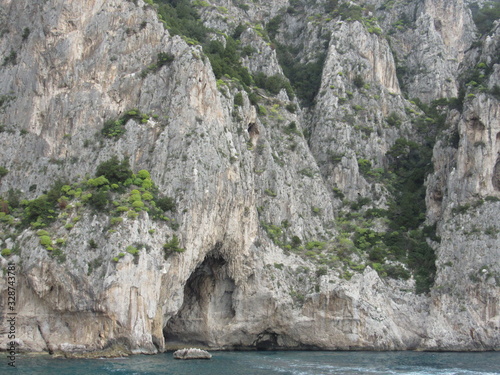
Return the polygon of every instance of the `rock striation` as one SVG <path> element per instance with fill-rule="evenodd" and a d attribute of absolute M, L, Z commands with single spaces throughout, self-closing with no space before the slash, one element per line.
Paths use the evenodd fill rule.
<path fill-rule="evenodd" d="M 189 345 L 226 350 L 237 349 L 496 350 L 500 349 L 500 239 L 500 99 L 499 22 L 483 35 L 479 35 L 468 2 L 458 0 L 336 2 L 256 1 L 250 4 L 220 0 L 193 2 L 203 24 L 221 32 L 207 31 L 208 39 L 202 46 L 186 36 L 175 35 L 168 20 L 160 19 L 155 1 L 0 0 L 0 173 L 1 211 L 0 266 L 16 265 L 16 340 L 21 350 L 60 353 L 155 353 Z M 172 197 L 172 206 L 156 216 L 140 180 L 131 182 L 134 193 L 109 189 L 113 195 L 102 211 L 88 205 L 97 166 L 115 156 L 128 160 L 136 179 L 140 170 L 148 170 L 158 197 Z M 209 39 L 226 42 L 232 34 L 241 53 L 239 61 L 255 78 L 249 86 L 229 74 L 216 76 L 209 54 Z M 33 199 L 49 193 L 58 179 L 69 187 L 50 210 L 52 223 L 38 228 L 36 217 L 23 223 Z M 8 278 L 0 278 L 0 321 L 5 322 L 8 310 Z M 294 88 L 269 86 L 270 76 L 281 77 Z M 119 127 L 120 135 L 106 135 L 105 125 Z M 6 331 L 0 331 L 0 346 L 4 349 L 9 341 Z M 260 72 L 266 78 L 259 88 L 255 82 Z M 41 237 L 49 235 L 55 243 L 44 245 Z M 137 193 L 146 204 L 133 206 Z"/>

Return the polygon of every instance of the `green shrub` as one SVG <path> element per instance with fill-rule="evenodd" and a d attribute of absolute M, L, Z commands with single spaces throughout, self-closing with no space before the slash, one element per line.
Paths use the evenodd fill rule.
<path fill-rule="evenodd" d="M 138 213 L 133 211 L 128 211 L 127 216 L 128 218 L 132 219 L 136 219 L 138 217 Z M 121 219 L 120 217 L 119 219 Z"/>
<path fill-rule="evenodd" d="M 386 123 L 387 121 L 388 125 L 395 127 L 400 127 L 400 126 L 402 123 L 402 121 L 398 114 L 394 112 L 390 112 L 392 113 L 386 118 Z"/>
<path fill-rule="evenodd" d="M 296 236 L 292 236 L 291 241 L 292 239 L 292 243 L 291 244 L 293 248 L 297 248 L 301 246 L 302 242 L 300 238 L 299 237 L 295 235 Z"/>
<path fill-rule="evenodd" d="M 246 67 L 242 66 L 240 55 L 238 51 L 239 45 L 231 36 L 226 36 L 226 41 L 225 46 L 219 41 L 213 40 L 203 45 L 203 48 L 211 63 L 214 74 L 217 79 L 220 79 L 225 76 L 237 79 L 246 86 L 250 86 L 252 83 L 252 78 Z"/>
<path fill-rule="evenodd" d="M 138 201 L 141 201 L 142 198 L 140 192 L 134 193 L 134 190 L 131 195 L 129 197 L 128 201 L 131 203 Z"/>
<path fill-rule="evenodd" d="M 317 207 L 312 206 L 311 209 L 314 215 L 319 215 L 321 213 L 321 209 Z"/>
<path fill-rule="evenodd" d="M 184 36 L 199 42 L 203 43 L 207 38 L 209 31 L 203 24 L 197 11 L 193 3 L 188 0 L 179 0 L 175 1 L 163 0 L 153 0 L 158 6 L 157 10 L 161 20 L 165 21 L 165 25 L 168 29 L 170 34 Z"/>
<path fill-rule="evenodd" d="M 289 123 L 287 127 L 284 128 L 284 132 L 289 135 L 293 134 L 300 135 L 301 135 L 300 131 L 298 130 L 297 125 L 295 121 L 293 121 Z"/>
<path fill-rule="evenodd" d="M 17 64 L 17 52 L 12 49 L 11 49 L 10 53 L 6 56 L 5 56 L 3 61 L 2 66 L 15 65 Z"/>
<path fill-rule="evenodd" d="M 255 84 L 259 87 L 266 89 L 270 94 L 277 95 L 284 88 L 286 92 L 290 99 L 294 98 L 293 90 L 288 80 L 284 76 L 279 74 L 268 77 L 261 73 L 257 73 L 254 78 Z"/>
<path fill-rule="evenodd" d="M 354 85 L 358 88 L 363 88 L 365 84 L 363 77 L 361 75 L 358 74 L 354 77 L 353 81 Z"/>
<path fill-rule="evenodd" d="M 145 179 L 150 179 L 151 177 L 149 171 L 145 170 L 141 170 L 137 173 L 137 177 L 138 177 L 144 180 Z"/>
<path fill-rule="evenodd" d="M 388 277 L 396 279 L 399 279 L 408 280 L 411 276 L 410 272 L 407 270 L 401 265 L 384 265 L 384 269 Z"/>
<path fill-rule="evenodd" d="M 288 112 L 292 113 L 296 113 L 297 109 L 297 105 L 294 103 L 290 103 L 285 106 L 287 107 L 285 107 Z"/>
<path fill-rule="evenodd" d="M 131 245 L 130 245 L 126 247 L 126 252 L 127 252 L 135 256 L 137 256 L 139 254 L 139 250 L 135 247 Z"/>
<path fill-rule="evenodd" d="M 499 198 L 495 196 L 487 196 L 486 198 L 485 196 L 485 201 L 492 202 L 496 202 L 500 201 L 500 198 Z"/>
<path fill-rule="evenodd" d="M 156 206 L 164 212 L 167 211 L 176 212 L 176 204 L 174 199 L 170 197 L 166 196 L 164 197 L 158 198 L 155 200 Z"/>
<path fill-rule="evenodd" d="M 157 63 L 158 69 L 159 69 L 165 65 L 170 63 L 174 61 L 175 57 L 174 55 L 170 54 L 171 53 L 159 52 L 157 56 Z"/>
<path fill-rule="evenodd" d="M 316 276 L 319 277 L 326 275 L 327 275 L 328 272 L 327 267 L 323 266 L 321 267 L 319 267 L 316 271 Z"/>
<path fill-rule="evenodd" d="M 153 183 L 152 179 L 148 178 L 143 180 L 140 186 L 145 189 L 148 190 L 152 189 L 153 187 Z"/>
<path fill-rule="evenodd" d="M 148 192 L 147 192 L 143 194 L 142 195 L 142 199 L 146 201 L 150 201 L 154 198 L 152 194 Z"/>
<path fill-rule="evenodd" d="M 129 161 L 125 157 L 121 162 L 117 156 L 113 156 L 113 157 L 103 162 L 97 167 L 96 172 L 96 176 L 103 176 L 111 183 L 115 183 L 117 184 L 125 182 L 128 179 L 133 177 L 133 173 L 130 167 Z"/>
<path fill-rule="evenodd" d="M 25 41 L 27 40 L 31 32 L 30 28 L 26 27 L 23 30 L 22 36 L 22 40 Z"/>
<path fill-rule="evenodd" d="M 89 179 L 87 182 L 87 185 L 94 187 L 99 187 L 104 185 L 108 185 L 109 183 L 108 179 L 104 176 L 100 176 L 93 179 Z"/>
<path fill-rule="evenodd" d="M 258 105 L 260 98 L 258 94 L 253 91 L 248 94 L 248 96 L 249 100 L 252 105 Z"/>
<path fill-rule="evenodd" d="M 368 173 L 372 166 L 371 162 L 369 160 L 360 158 L 362 159 L 360 159 L 357 160 L 358 165 L 360 172 L 364 175 L 366 175 Z"/>
<path fill-rule="evenodd" d="M 110 200 L 110 196 L 109 192 L 105 191 L 98 191 L 94 193 L 93 193 L 89 199 L 88 202 L 91 207 L 98 211 L 102 211 L 106 209 Z"/>
<path fill-rule="evenodd" d="M 244 102 L 242 93 L 240 92 L 238 92 L 234 97 L 234 105 L 237 106 L 243 106 Z"/>
<path fill-rule="evenodd" d="M 62 246 L 64 246 L 66 244 L 67 240 L 63 238 L 60 238 L 56 239 L 56 244 Z"/>
<path fill-rule="evenodd" d="M 124 121 L 111 119 L 104 122 L 102 131 L 101 132 L 105 137 L 112 138 L 118 138 L 126 132 L 125 125 Z"/>
<path fill-rule="evenodd" d="M 248 27 L 241 23 L 239 23 L 237 27 L 235 29 L 232 35 L 233 39 L 235 39 L 235 40 L 239 39 L 241 35 L 247 28 Z"/>
<path fill-rule="evenodd" d="M 118 224 L 122 222 L 123 222 L 123 218 L 121 217 L 112 217 L 110 221 L 110 224 L 113 225 Z"/>
<path fill-rule="evenodd" d="M 279 226 L 271 224 L 267 224 L 263 222 L 261 222 L 262 227 L 264 228 L 269 237 L 276 245 L 281 246 L 283 245 L 283 229 Z"/>
<path fill-rule="evenodd" d="M 9 171 L 4 167 L 2 166 L 0 166 L 0 179 L 4 177 L 4 176 L 8 174 Z"/>
<path fill-rule="evenodd" d="M 56 218 L 54 213 L 55 203 L 49 201 L 47 195 L 41 195 L 41 196 L 33 200 L 25 202 L 25 207 L 22 222 L 23 225 L 27 225 L 33 222 L 37 222 L 42 223 L 45 225 L 49 223 L 54 221 Z"/>
<path fill-rule="evenodd" d="M 274 39 L 282 22 L 282 18 L 279 14 L 269 21 L 266 25 L 266 30 L 268 34 L 271 39 Z"/>
<path fill-rule="evenodd" d="M 7 193 L 7 199 L 9 206 L 13 209 L 20 207 L 20 199 L 22 195 L 22 192 L 18 189 L 14 189 L 10 188 Z"/>
<path fill-rule="evenodd" d="M 136 209 L 141 209 L 145 206 L 144 202 L 140 201 L 142 200 L 137 200 L 132 203 L 132 207 Z"/>
<path fill-rule="evenodd" d="M 262 105 L 258 105 L 257 111 L 259 115 L 263 115 L 263 116 L 267 115 L 267 111 L 266 107 Z"/>
<path fill-rule="evenodd" d="M 46 235 L 42 235 L 44 236 L 40 236 L 39 241 L 41 245 L 47 247 L 52 245 L 52 241 L 50 237 Z"/>
<path fill-rule="evenodd" d="M 184 248 L 180 248 L 179 245 L 179 240 L 177 236 L 173 235 L 172 239 L 163 245 L 163 248 L 165 252 L 165 256 L 166 256 L 173 252 L 180 253 L 184 252 L 185 250 Z"/>
<path fill-rule="evenodd" d="M 325 242 L 317 241 L 311 241 L 306 244 L 305 248 L 308 250 L 318 249 L 321 250 L 326 246 L 326 244 Z"/>
<path fill-rule="evenodd" d="M 363 12 L 363 8 L 360 6 L 353 4 L 347 3 L 343 3 L 333 12 L 335 16 L 336 15 L 340 16 L 342 20 L 352 21 L 355 20 L 360 21 L 362 20 Z"/>
<path fill-rule="evenodd" d="M 373 262 L 383 263 L 385 260 L 387 253 L 387 252 L 383 247 L 377 246 L 376 245 L 369 253 L 368 259 Z"/>
<path fill-rule="evenodd" d="M 457 214 L 463 214 L 467 212 L 470 208 L 471 207 L 470 204 L 464 204 L 453 208 L 452 211 L 452 213 Z"/>
<path fill-rule="evenodd" d="M 277 193 L 270 189 L 265 189 L 264 193 L 269 196 L 272 197 L 276 197 L 277 195 Z"/>
<path fill-rule="evenodd" d="M 1 251 L 1 255 L 4 257 L 7 257 L 11 255 L 12 254 L 12 250 L 7 248 L 6 248 Z"/>
<path fill-rule="evenodd" d="M 324 9 L 326 13 L 330 13 L 336 10 L 338 6 L 339 0 L 328 0 L 325 2 Z"/>

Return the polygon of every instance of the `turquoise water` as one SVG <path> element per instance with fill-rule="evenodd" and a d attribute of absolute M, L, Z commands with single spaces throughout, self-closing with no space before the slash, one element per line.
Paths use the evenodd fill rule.
<path fill-rule="evenodd" d="M 120 359 L 80 360 L 58 359 L 43 357 L 17 356 L 16 361 L 16 369 L 9 368 L 5 355 L 0 356 L 0 374 L 73 375 L 104 374 L 129 375 L 151 375 L 155 374 L 178 375 L 293 375 L 340 374 L 344 375 L 365 374 L 457 375 L 500 374 L 500 352 L 472 353 L 384 352 L 315 352 L 298 351 L 294 352 L 213 352 L 213 360 L 194 360 L 188 361 L 174 360 L 171 352 L 152 356 L 139 355 Z"/>

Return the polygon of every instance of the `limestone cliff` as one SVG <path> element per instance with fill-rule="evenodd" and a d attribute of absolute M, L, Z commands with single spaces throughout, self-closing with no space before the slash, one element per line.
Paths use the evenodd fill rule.
<path fill-rule="evenodd" d="M 0 108 L 1 266 L 17 265 L 17 341 L 22 350 L 60 352 L 102 351 L 111 348 L 137 353 L 153 353 L 189 343 L 220 349 L 250 348 L 491 350 L 500 348 L 500 269 L 499 256 L 500 169 L 499 34 L 498 23 L 481 35 L 477 30 L 469 4 L 463 1 L 280 1 L 180 1 L 190 13 L 190 35 L 176 21 L 185 15 L 170 1 L 95 0 L 86 2 L 49 0 L 43 2 L 0 0 Z M 128 162 L 134 175 L 117 182 L 97 180 L 96 168 L 115 156 Z M 7 277 L 0 278 L 0 310 L 5 323 L 8 306 Z M 1 348 L 8 342 L 6 331 L 0 331 Z"/>

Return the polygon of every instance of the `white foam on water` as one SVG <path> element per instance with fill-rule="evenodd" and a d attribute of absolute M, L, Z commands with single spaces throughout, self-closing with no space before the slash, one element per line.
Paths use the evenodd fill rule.
<path fill-rule="evenodd" d="M 347 375 L 373 374 L 388 375 L 497 375 L 500 373 L 485 372 L 462 369 L 442 369 L 431 367 L 401 367 L 389 369 L 389 368 L 376 367 L 342 366 L 327 364 L 309 363 L 298 360 L 289 360 L 278 358 L 284 363 L 280 364 L 264 365 L 257 366 L 258 368 L 268 370 L 272 373 L 287 373 L 295 375 L 334 375 L 338 374 Z"/>

